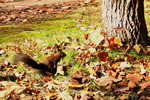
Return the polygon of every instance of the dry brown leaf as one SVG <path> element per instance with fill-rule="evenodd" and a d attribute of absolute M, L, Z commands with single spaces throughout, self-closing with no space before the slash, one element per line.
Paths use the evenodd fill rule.
<path fill-rule="evenodd" d="M 106 61 L 108 57 L 108 53 L 106 52 L 99 52 L 97 55 L 99 59 L 99 61 Z"/>

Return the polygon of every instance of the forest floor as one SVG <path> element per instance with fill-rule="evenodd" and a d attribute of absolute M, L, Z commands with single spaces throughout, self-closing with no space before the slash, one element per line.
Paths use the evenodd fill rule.
<path fill-rule="evenodd" d="M 58 1 L 60 3 L 47 4 L 45 5 L 43 1 L 41 5 L 30 6 L 30 2 L 28 6 L 21 2 L 29 1 L 27 0 L 19 0 L 15 2 L 0 3 L 0 74 L 0 99 L 5 99 L 12 100 L 16 99 L 23 100 L 27 99 L 46 100 L 109 100 L 150 100 L 150 58 L 149 54 L 145 54 L 139 44 L 136 44 L 131 50 L 129 44 L 123 45 L 122 44 L 119 38 L 113 37 L 110 38 L 104 37 L 101 27 L 101 4 L 100 0 L 97 0 L 93 2 L 78 2 L 75 0 L 63 3 Z M 23 53 L 28 55 L 38 62 L 46 56 L 57 52 L 57 47 L 63 50 L 62 51 L 66 53 L 66 57 L 59 62 L 57 72 L 54 76 L 50 76 L 38 70 L 31 68 L 23 63 L 14 63 L 14 58 L 20 51 Z M 145 15 L 148 29 L 150 32 L 150 2 L 145 1 Z M 17 7 L 15 3 L 20 3 Z M 146 51 L 149 51 L 148 46 Z M 40 0 L 36 1 L 40 3 Z M 54 2 L 56 1 L 50 0 Z"/>

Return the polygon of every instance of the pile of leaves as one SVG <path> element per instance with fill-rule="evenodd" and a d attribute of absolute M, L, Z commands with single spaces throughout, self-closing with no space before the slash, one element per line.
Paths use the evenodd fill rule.
<path fill-rule="evenodd" d="M 16 23 L 21 22 L 26 23 L 30 23 L 34 20 L 37 19 L 41 20 L 39 19 L 50 17 L 48 16 L 55 17 L 56 14 L 72 12 L 73 9 L 77 9 L 78 7 L 85 6 L 94 5 L 98 5 L 98 2 L 94 2 L 93 0 L 85 0 L 90 2 L 83 2 L 82 0 L 79 2 L 75 2 L 77 1 L 71 2 L 67 2 L 52 4 L 47 4 L 39 6 L 28 7 L 17 9 L 7 9 L 2 7 L 1 9 L 0 7 L 0 24 L 9 24 L 13 22 L 13 23 L 15 22 Z"/>
<path fill-rule="evenodd" d="M 101 31 L 101 29 L 96 27 L 93 31 L 86 34 L 84 34 L 85 39 L 84 43 L 79 43 L 80 39 L 76 38 L 67 37 L 64 41 L 59 41 L 57 38 L 57 44 L 51 46 L 51 45 L 42 46 L 39 41 L 27 40 L 23 43 L 19 42 L 9 44 L 2 48 L 0 48 L 0 57 L 5 59 L 1 59 L 0 64 L 0 98 L 11 99 L 44 99 L 56 100 L 54 99 L 63 100 L 103 100 L 122 99 L 120 100 L 130 99 L 134 100 L 138 99 L 142 100 L 146 100 L 150 99 L 150 61 L 143 57 L 137 57 L 132 55 L 132 53 L 129 53 L 131 48 L 129 44 L 123 45 L 120 39 L 115 37 L 106 37 L 104 32 Z M 57 73 L 53 76 L 50 76 L 40 73 L 38 77 L 33 77 L 35 72 L 28 66 L 22 63 L 15 64 L 11 61 L 8 61 L 9 57 L 21 51 L 31 56 L 38 61 L 41 57 L 45 57 L 45 56 L 55 52 L 58 45 L 66 54 L 74 59 L 74 62 L 65 62 L 69 59 L 65 59 L 61 62 L 58 65 Z M 141 45 L 136 44 L 133 48 L 135 52 L 139 53 L 143 51 L 140 46 Z M 75 55 L 69 55 L 69 52 L 75 52 Z M 115 50 L 119 52 L 116 54 L 111 52 Z M 57 76 L 61 76 L 61 79 L 57 78 Z M 11 50 L 11 55 L 9 54 Z M 75 71 L 76 65 L 77 67 Z"/>

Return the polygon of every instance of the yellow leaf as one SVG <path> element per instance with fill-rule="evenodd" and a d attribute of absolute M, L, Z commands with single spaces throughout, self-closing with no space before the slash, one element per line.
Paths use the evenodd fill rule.
<path fill-rule="evenodd" d="M 116 37 L 114 40 L 114 43 L 120 45 L 118 46 L 122 46 L 122 43 L 120 38 Z"/>
<path fill-rule="evenodd" d="M 140 53 L 141 49 L 139 45 L 137 43 L 136 46 L 135 44 L 133 48 L 137 51 L 135 52 Z"/>

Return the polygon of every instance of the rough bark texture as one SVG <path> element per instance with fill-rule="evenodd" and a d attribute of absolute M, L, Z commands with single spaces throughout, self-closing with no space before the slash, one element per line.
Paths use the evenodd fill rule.
<path fill-rule="evenodd" d="M 132 45 L 134 45 L 136 43 L 140 43 L 146 45 L 148 41 L 148 34 L 144 16 L 144 0 L 102 0 L 102 8 L 103 14 L 102 16 L 104 24 L 104 31 L 107 32 L 107 35 L 110 36 L 120 37 L 123 42 L 125 43 L 129 43 Z"/>

